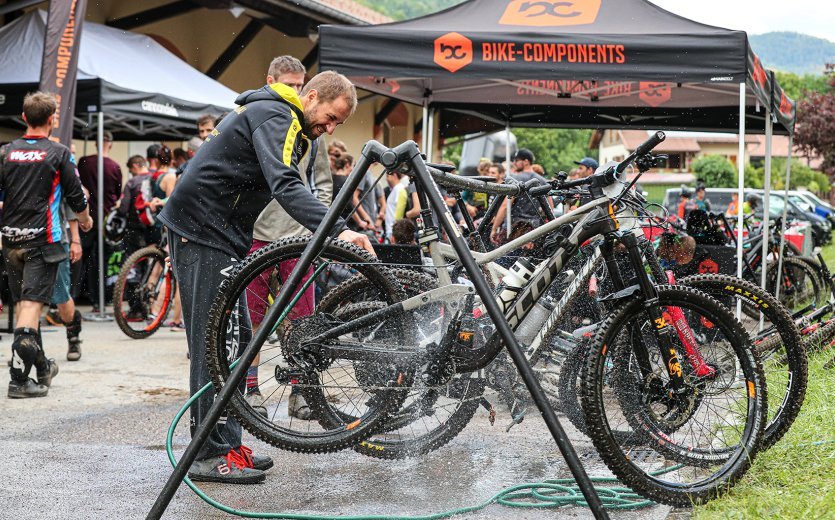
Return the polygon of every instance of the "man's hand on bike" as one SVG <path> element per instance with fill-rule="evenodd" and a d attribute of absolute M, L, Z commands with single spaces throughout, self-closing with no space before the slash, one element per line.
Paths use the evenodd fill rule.
<path fill-rule="evenodd" d="M 490 236 L 490 240 L 493 244 L 497 245 L 501 245 L 501 242 L 498 235 L 498 229 L 494 227 L 491 231 Z"/>
<path fill-rule="evenodd" d="M 375 253 L 370 241 L 366 235 L 349 230 L 345 230 L 338 235 L 339 239 L 356 245 L 366 250 L 372 254 L 376 254 Z"/>
<path fill-rule="evenodd" d="M 86 218 L 79 218 L 79 226 L 82 231 L 87 232 L 91 229 L 93 225 L 93 221 L 91 217 L 87 214 Z"/>

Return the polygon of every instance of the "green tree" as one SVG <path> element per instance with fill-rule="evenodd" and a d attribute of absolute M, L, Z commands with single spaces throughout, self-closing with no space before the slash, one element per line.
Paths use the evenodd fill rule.
<path fill-rule="evenodd" d="M 692 164 L 692 169 L 698 178 L 703 179 L 706 185 L 710 187 L 735 187 L 737 184 L 737 176 L 736 169 L 732 163 L 725 157 L 720 155 L 706 155 L 696 159 Z"/>
<path fill-rule="evenodd" d="M 401 20 L 413 18 L 439 11 L 461 3 L 465 0 L 387 0 L 384 2 L 377 0 L 357 0 L 357 2 L 366 6 L 390 17 L 395 20 Z"/>
<path fill-rule="evenodd" d="M 790 98 L 794 100 L 799 100 L 808 94 L 815 92 L 819 93 L 826 92 L 829 88 L 826 75 L 822 74 L 812 75 L 814 74 L 806 74 L 800 75 L 789 72 L 784 72 L 776 71 L 775 76 L 779 84 Z"/>
<path fill-rule="evenodd" d="M 528 148 L 534 153 L 537 163 L 543 166 L 547 176 L 551 176 L 561 170 L 567 172 L 576 167 L 573 161 L 578 161 L 584 157 L 588 156 L 596 158 L 598 154 L 598 150 L 589 150 L 588 146 L 593 130 L 581 129 L 551 129 L 529 128 L 512 128 L 520 148 Z"/>

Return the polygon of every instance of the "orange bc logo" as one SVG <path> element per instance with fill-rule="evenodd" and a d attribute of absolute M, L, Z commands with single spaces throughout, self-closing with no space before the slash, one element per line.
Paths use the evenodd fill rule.
<path fill-rule="evenodd" d="M 547 26 L 558 26 L 590 24 L 594 22 L 598 14 L 602 0 L 511 0 L 498 23 L 502 25 Z"/>
<path fill-rule="evenodd" d="M 761 89 L 765 89 L 766 79 L 767 79 L 765 70 L 764 70 L 758 57 L 754 54 L 754 69 L 752 75 L 752 79 L 759 85 Z"/>
<path fill-rule="evenodd" d="M 786 115 L 790 115 L 793 107 L 792 103 L 786 95 L 784 91 L 781 94 L 781 100 L 779 108 L 780 112 Z"/>
<path fill-rule="evenodd" d="M 437 38 L 434 42 L 434 62 L 448 71 L 453 73 L 471 63 L 473 58 L 473 52 L 472 41 L 459 33 L 451 32 Z"/>
<path fill-rule="evenodd" d="M 640 92 L 639 97 L 643 102 L 652 107 L 660 106 L 670 100 L 671 96 L 671 84 L 667 83 L 649 82 L 640 82 L 639 87 Z"/>
<path fill-rule="evenodd" d="M 717 263 L 711 259 L 706 259 L 698 264 L 698 270 L 699 274 L 715 274 L 719 272 L 719 267 Z"/>

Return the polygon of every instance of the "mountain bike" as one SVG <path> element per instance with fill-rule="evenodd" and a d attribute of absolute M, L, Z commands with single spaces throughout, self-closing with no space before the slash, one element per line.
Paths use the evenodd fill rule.
<path fill-rule="evenodd" d="M 414 387 L 443 388 L 459 376 L 486 368 L 506 346 L 553 434 L 552 412 L 511 333 L 539 300 L 583 241 L 598 235 L 614 238 L 620 225 L 615 215 L 622 191 L 619 176 L 630 162 L 647 163 L 650 149 L 664 138 L 660 133 L 615 168 L 560 188 L 588 186 L 588 198 L 579 209 L 531 232 L 541 237 L 566 225 L 551 257 L 534 268 L 523 288 L 498 287 L 493 296 L 476 263 L 489 264 L 489 254 L 503 254 L 502 247 L 485 255 L 469 252 L 432 179 L 444 178 L 443 172 L 430 170 L 418 155 L 413 142 L 388 151 L 371 142 L 353 175 L 365 175 L 369 157 L 379 157 L 388 167 L 416 177 L 473 284 L 452 283 L 409 297 L 391 279 L 391 271 L 345 244 L 332 240 L 316 257 L 312 281 L 333 268 L 345 271 L 346 281 L 327 290 L 311 317 L 287 323 L 272 309 L 261 326 L 281 333 L 281 345 L 261 354 L 262 363 L 274 363 L 275 393 L 290 393 L 294 385 L 310 404 L 315 420 L 294 426 L 284 406 L 272 407 L 267 418 L 251 411 L 239 391 L 233 395 L 229 407 L 251 433 L 282 448 L 311 452 L 329 451 L 359 443 L 386 427 L 388 416 L 396 410 L 420 405 L 405 401 Z M 616 475 L 641 494 L 666 503 L 682 504 L 706 500 L 720 493 L 746 470 L 759 445 L 765 420 L 765 380 L 743 329 L 718 302 L 692 288 L 654 285 L 642 269 L 637 269 L 637 283 L 614 295 L 615 310 L 596 334 L 584 372 L 582 398 L 586 423 L 595 446 Z M 246 327 L 247 312 L 241 312 L 248 286 L 260 267 L 247 258 L 224 285 L 213 306 L 207 338 L 215 388 L 221 388 L 244 335 L 239 332 L 230 340 L 228 331 Z M 680 307 L 689 322 L 712 324 L 697 345 L 704 360 L 713 367 L 710 376 L 697 376 L 662 309 Z M 275 266 L 278 259 L 310 255 L 304 239 L 264 247 L 261 266 Z M 634 234 L 624 233 L 616 238 L 626 247 L 634 267 L 643 266 Z M 630 443 L 620 443 L 607 425 L 619 416 L 629 425 Z M 423 215 L 424 241 L 434 242 L 437 232 L 428 213 Z M 506 195 L 519 195 L 520 187 L 497 185 Z M 349 285 L 362 294 L 362 300 L 344 297 Z M 439 320 L 430 333 L 424 335 L 421 326 Z M 283 290 L 274 301 L 285 302 L 292 296 Z M 719 403 L 723 411 L 706 424 L 703 418 L 716 415 Z M 634 457 L 636 444 L 648 456 Z M 504 247 L 517 248 L 522 242 L 512 241 Z M 613 367 L 623 367 L 613 374 L 607 372 Z M 477 189 L 462 179 L 463 187 Z"/>
<path fill-rule="evenodd" d="M 168 235 L 163 234 L 162 242 L 137 250 L 124 261 L 114 288 L 113 306 L 115 320 L 121 330 L 128 336 L 135 339 L 147 338 L 156 332 L 164 322 L 171 307 L 176 290 L 176 281 L 173 270 L 165 260 L 168 255 L 165 250 Z"/>

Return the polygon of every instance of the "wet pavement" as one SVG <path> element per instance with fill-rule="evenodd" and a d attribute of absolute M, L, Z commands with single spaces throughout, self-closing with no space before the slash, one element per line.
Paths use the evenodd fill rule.
<path fill-rule="evenodd" d="M 163 328 L 147 340 L 131 340 L 122 334 L 114 322 L 84 323 L 82 361 L 67 363 L 64 329 L 46 326 L 43 335 L 47 355 L 58 359 L 60 370 L 46 399 L 10 400 L 0 395 L 0 447 L 3 453 L 0 469 L 5 477 L 0 483 L 0 518 L 77 519 L 144 518 L 172 470 L 163 447 L 169 422 L 187 398 L 187 367 L 185 334 Z M 348 451 L 325 455 L 303 455 L 276 450 L 244 434 L 244 442 L 259 453 L 272 456 L 276 463 L 264 484 L 253 486 L 204 485 L 209 495 L 233 508 L 252 511 L 318 515 L 387 515 L 400 517 L 431 514 L 480 504 L 501 490 L 514 485 L 571 476 L 540 416 L 532 414 L 506 434 L 507 410 L 501 407 L 494 427 L 481 409 L 463 432 L 446 447 L 421 458 L 392 462 L 373 459 Z M 454 517 L 468 519 L 522 519 L 593 518 L 583 506 L 554 509 L 519 509 L 493 504 L 484 509 Z M 203 502 L 183 484 L 163 517 L 174 519 L 223 518 L 232 517 Z M 609 476 L 588 441 L 562 420 L 591 475 Z M 658 505 L 632 512 L 611 512 L 614 519 L 666 519 L 671 509 Z M 185 421 L 175 433 L 175 453 L 182 453 L 189 439 Z M 5 367 L 10 353 L 11 335 L 3 334 L 0 343 L 0 366 Z"/>

